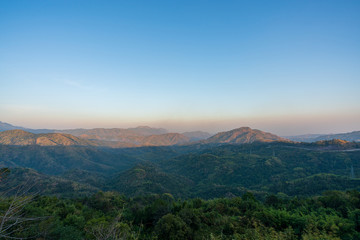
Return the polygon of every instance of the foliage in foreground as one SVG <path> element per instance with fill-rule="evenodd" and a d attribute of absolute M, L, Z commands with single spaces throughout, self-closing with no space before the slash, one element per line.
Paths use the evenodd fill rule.
<path fill-rule="evenodd" d="M 38 239 L 59 239 L 63 240 L 92 239 L 219 239 L 360 239 L 360 192 L 356 191 L 341 192 L 337 191 L 329 191 L 319 197 L 282 199 L 274 195 L 267 196 L 264 202 L 258 202 L 251 193 L 247 193 L 240 197 L 205 200 L 200 199 L 176 200 L 170 194 L 154 195 L 129 199 L 112 192 L 99 192 L 91 197 L 79 199 L 60 199 L 56 197 L 44 196 L 39 196 L 25 206 L 24 213 L 26 217 L 37 217 L 42 220 L 28 223 L 22 227 L 23 231 L 16 233 L 15 237 L 34 237 Z M 1 199 L 0 206 L 0 211 L 6 210 L 10 199 Z"/>

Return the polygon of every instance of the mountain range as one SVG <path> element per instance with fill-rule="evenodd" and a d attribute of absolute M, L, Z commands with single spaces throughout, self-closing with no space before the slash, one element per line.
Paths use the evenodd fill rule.
<path fill-rule="evenodd" d="M 154 128 L 146 126 L 140 126 L 133 128 L 105 128 L 83 129 L 68 129 L 64 130 L 48 129 L 33 129 L 16 126 L 0 121 L 0 132 L 10 130 L 23 130 L 28 132 L 37 134 L 52 133 L 62 133 L 69 134 L 82 139 L 91 140 L 89 145 L 98 145 L 112 147 L 128 147 L 169 145 L 191 143 L 195 142 L 210 143 L 230 143 L 234 144 L 245 143 L 249 143 L 259 141 L 284 141 L 289 140 L 299 142 L 314 142 L 324 140 L 339 139 L 347 141 L 351 141 L 360 142 L 360 131 L 355 131 L 347 133 L 331 134 L 308 134 L 292 136 L 280 137 L 270 133 L 262 132 L 258 130 L 247 128 L 241 128 L 232 130 L 227 132 L 217 133 L 211 138 L 212 134 L 201 131 L 196 131 L 180 133 L 169 133 L 165 128 Z M 102 141 L 96 143 L 96 139 Z"/>
<path fill-rule="evenodd" d="M 52 146 L 69 146 L 73 145 L 90 146 L 94 144 L 84 139 L 81 139 L 69 134 L 53 133 L 34 134 L 23 130 L 7 130 L 9 131 L 0 132 L 0 144 L 9 145 L 29 145 Z"/>
<path fill-rule="evenodd" d="M 54 134 L 63 134 L 63 138 L 66 138 L 69 134 L 73 136 L 73 141 L 67 145 L 91 145 L 96 146 L 119 147 L 157 146 L 161 145 L 163 146 L 181 144 L 202 140 L 207 138 L 212 135 L 206 132 L 199 131 L 180 133 L 169 133 L 166 129 L 160 128 L 153 128 L 146 126 L 141 126 L 134 128 L 129 128 L 125 129 L 121 128 L 116 128 L 72 129 L 61 130 L 51 129 L 31 129 L 12 125 L 4 122 L 0 122 L 0 132 L 15 130 L 20 130 L 36 134 L 44 134 L 42 135 L 36 135 L 26 134 L 23 132 L 8 132 L 0 138 L 0 143 L 4 144 L 25 145 L 31 144 L 50 145 L 55 145 L 59 142 L 53 141 L 41 141 L 41 139 L 46 138 L 51 140 L 57 136 L 58 139 L 61 135 L 51 135 Z M 34 140 L 30 140 L 31 136 L 33 138 L 40 138 L 39 143 Z M 22 137 L 16 137 L 16 135 L 25 135 Z M 14 138 L 12 143 L 9 139 Z"/>
<path fill-rule="evenodd" d="M 0 144 L 11 145 L 19 145 L 62 146 L 92 146 L 111 147 L 115 148 L 124 147 L 157 146 L 165 146 L 193 144 L 238 144 L 258 142 L 289 141 L 276 135 L 247 127 L 243 127 L 226 132 L 219 133 L 211 137 L 208 133 L 199 131 L 195 132 L 187 132 L 182 134 L 178 133 L 166 133 L 166 129 L 145 127 L 139 127 L 130 129 L 103 129 L 99 128 L 95 129 L 54 130 L 54 132 L 48 133 L 34 133 L 21 129 L 7 130 L 0 133 Z M 6 129 L 13 128 L 8 124 L 2 124 Z"/>

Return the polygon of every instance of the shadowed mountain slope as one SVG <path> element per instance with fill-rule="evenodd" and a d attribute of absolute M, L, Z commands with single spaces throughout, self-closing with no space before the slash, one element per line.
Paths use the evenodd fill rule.
<path fill-rule="evenodd" d="M 360 156 L 360 145 L 342 141 L 330 141 L 308 144 L 299 144 L 279 142 L 269 143 L 237 144 L 230 145 L 226 144 L 199 152 L 186 154 L 167 160 L 163 160 L 158 163 L 164 172 L 186 177 L 194 182 L 193 193 L 198 194 L 204 198 L 219 197 L 222 192 L 236 194 L 245 188 L 252 190 L 276 193 L 283 190 L 286 194 L 295 194 L 291 187 L 301 189 L 301 195 L 320 194 L 323 190 L 334 189 L 347 189 L 359 186 L 359 179 L 355 179 L 360 173 L 360 164 L 358 160 Z M 346 178 L 330 177 L 321 178 L 322 183 L 332 187 L 318 186 L 313 188 L 301 186 L 301 182 L 314 185 L 318 178 L 302 179 L 321 173 L 342 176 Z M 296 182 L 286 185 L 285 182 L 297 180 Z M 211 190 L 217 189 L 217 193 Z"/>
<path fill-rule="evenodd" d="M 141 163 L 130 169 L 117 175 L 106 184 L 113 189 L 128 196 L 136 196 L 149 194 L 154 193 L 160 194 L 165 193 L 170 193 L 175 196 L 178 197 L 182 196 L 183 197 L 187 194 L 192 183 L 193 182 L 184 177 L 166 173 L 162 171 L 153 165 L 148 163 Z"/>
<path fill-rule="evenodd" d="M 57 176 L 50 176 L 36 171 L 32 169 L 26 168 L 10 168 L 10 173 L 7 177 L 5 182 L 0 182 L 0 193 L 5 192 L 9 194 L 13 194 L 12 189 L 17 190 L 17 186 L 25 186 L 30 187 L 29 193 L 38 193 L 44 195 L 55 195 L 63 197 L 82 196 L 86 196 L 91 195 L 101 190 L 87 183 L 81 183 L 71 180 L 67 179 Z"/>
<path fill-rule="evenodd" d="M 106 173 L 119 171 L 130 167 L 137 162 L 137 159 L 121 154 L 111 154 L 98 148 L 77 146 L 45 146 L 31 145 L 25 146 L 3 145 L 0 144 L 0 167 L 21 167 L 32 168 L 40 172 L 48 174 L 61 174 L 71 169 L 80 169 L 88 171 Z"/>

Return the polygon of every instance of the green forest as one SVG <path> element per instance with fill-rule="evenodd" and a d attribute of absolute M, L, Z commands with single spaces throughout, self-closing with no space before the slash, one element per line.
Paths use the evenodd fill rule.
<path fill-rule="evenodd" d="M 283 198 L 273 195 L 267 195 L 263 201 L 257 200 L 253 194 L 248 192 L 239 197 L 205 200 L 198 198 L 183 200 L 176 199 L 170 194 L 156 194 L 132 198 L 127 198 L 115 192 L 99 192 L 89 197 L 80 198 L 64 199 L 53 196 L 37 196 L 30 200 L 24 207 L 21 214 L 14 215 L 21 221 L 8 231 L 13 231 L 12 237 L 19 239 L 59 239 L 63 240 L 100 239 L 180 239 L 307 239 L 360 239 L 360 192 L 354 190 L 345 192 L 335 191 L 324 192 L 321 196 L 305 198 Z M 12 202 L 11 198 L 1 201 L 0 210 L 5 211 Z M 3 227 L 10 225 L 13 221 L 7 221 Z"/>

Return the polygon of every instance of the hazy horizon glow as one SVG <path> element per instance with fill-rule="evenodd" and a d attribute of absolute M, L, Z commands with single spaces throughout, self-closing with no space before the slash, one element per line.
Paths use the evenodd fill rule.
<path fill-rule="evenodd" d="M 166 128 L 172 131 L 182 131 L 201 130 L 213 133 L 243 126 L 247 126 L 273 132 L 282 136 L 311 133 L 334 133 L 360 130 L 360 2 L 356 0 L 350 1 L 216 1 L 99 1 L 27 1 L 14 0 L 0 2 L 0 121 L 31 128 L 57 128 L 132 127 L 143 125 Z"/>
<path fill-rule="evenodd" d="M 303 116 L 284 116 L 257 118 L 218 119 L 181 119 L 177 118 L 158 121 L 142 120 L 132 121 L 124 118 L 120 123 L 113 119 L 98 119 L 92 118 L 84 122 L 82 118 L 75 118 L 63 119 L 60 124 L 56 119 L 44 119 L 39 121 L 36 117 L 21 121 L 7 122 L 15 125 L 30 128 L 39 129 L 43 128 L 52 129 L 95 128 L 128 128 L 140 126 L 148 126 L 158 128 L 164 128 L 171 132 L 204 131 L 214 134 L 218 132 L 227 131 L 232 129 L 246 126 L 277 134 L 281 136 L 286 136 L 308 134 L 312 133 L 317 134 L 344 133 L 358 130 L 358 124 L 360 117 L 360 113 L 352 115 L 329 115 L 320 117 L 315 115 Z"/>

